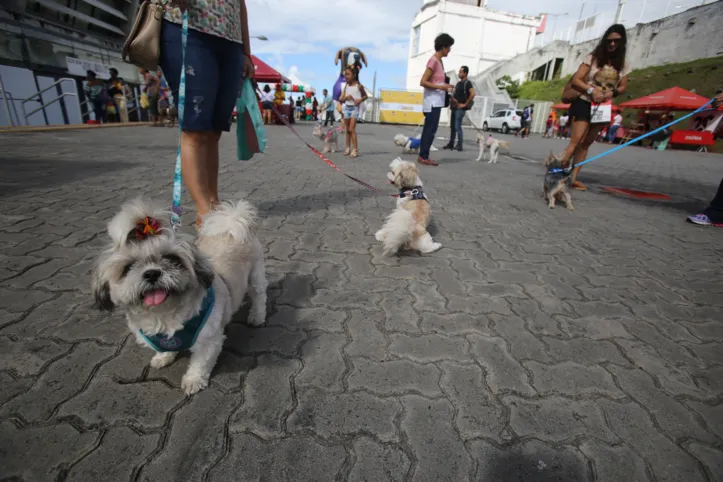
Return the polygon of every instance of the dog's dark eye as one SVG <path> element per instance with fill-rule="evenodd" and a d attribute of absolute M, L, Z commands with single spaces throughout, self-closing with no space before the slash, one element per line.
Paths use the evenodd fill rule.
<path fill-rule="evenodd" d="M 172 265 L 179 268 L 183 268 L 184 267 L 183 263 L 181 259 L 178 255 L 172 254 L 167 254 L 163 256 L 163 259 L 170 263 Z"/>
<path fill-rule="evenodd" d="M 125 265 L 121 274 L 121 278 L 125 278 L 129 272 L 132 268 L 133 267 L 133 263 L 132 262 Z"/>

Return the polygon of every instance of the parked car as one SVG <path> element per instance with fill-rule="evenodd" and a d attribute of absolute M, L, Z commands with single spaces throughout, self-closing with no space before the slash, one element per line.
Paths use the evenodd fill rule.
<path fill-rule="evenodd" d="M 498 111 L 484 120 L 483 127 L 483 131 L 498 130 L 505 134 L 512 130 L 518 130 L 521 128 L 522 110 L 507 109 Z"/>

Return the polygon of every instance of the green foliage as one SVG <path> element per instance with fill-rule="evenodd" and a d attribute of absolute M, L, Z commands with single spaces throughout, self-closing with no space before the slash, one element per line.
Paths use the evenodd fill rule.
<path fill-rule="evenodd" d="M 519 81 L 514 80 L 508 75 L 506 75 L 501 78 L 496 80 L 496 84 L 498 88 L 506 90 L 510 97 L 510 98 L 515 99 L 519 97 L 519 92 L 520 86 Z"/>

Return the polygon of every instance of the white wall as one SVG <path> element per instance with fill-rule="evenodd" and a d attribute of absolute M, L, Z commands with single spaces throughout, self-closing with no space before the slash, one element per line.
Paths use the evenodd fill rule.
<path fill-rule="evenodd" d="M 436 4 L 427 6 L 418 13 L 413 22 L 410 31 L 410 53 L 407 72 L 407 89 L 419 89 L 419 81 L 429 58 L 434 52 L 434 40 L 440 33 L 448 33 L 456 40 L 450 54 L 444 61 L 445 71 L 457 71 L 461 65 L 467 65 L 470 69 L 470 75 L 476 75 L 503 60 L 511 58 L 520 53 L 527 51 L 529 46 L 533 45 L 536 29 L 540 22 L 540 18 L 505 13 L 470 5 L 441 1 Z M 412 50 L 414 27 L 421 26 L 419 52 L 416 56 Z"/>

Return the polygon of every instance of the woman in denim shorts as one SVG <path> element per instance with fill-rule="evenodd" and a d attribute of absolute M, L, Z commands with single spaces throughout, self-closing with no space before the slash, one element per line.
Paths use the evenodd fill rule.
<path fill-rule="evenodd" d="M 251 60 L 247 12 L 244 0 L 176 0 L 165 14 L 162 28 L 160 65 L 174 95 L 177 100 L 182 62 L 182 10 L 187 9 L 189 27 L 185 60 L 185 93 L 184 116 L 182 120 L 181 147 L 183 180 L 197 207 L 196 225 L 218 204 L 219 142 L 222 132 L 230 130 L 232 113 L 244 79 L 253 75 L 253 64 Z"/>

